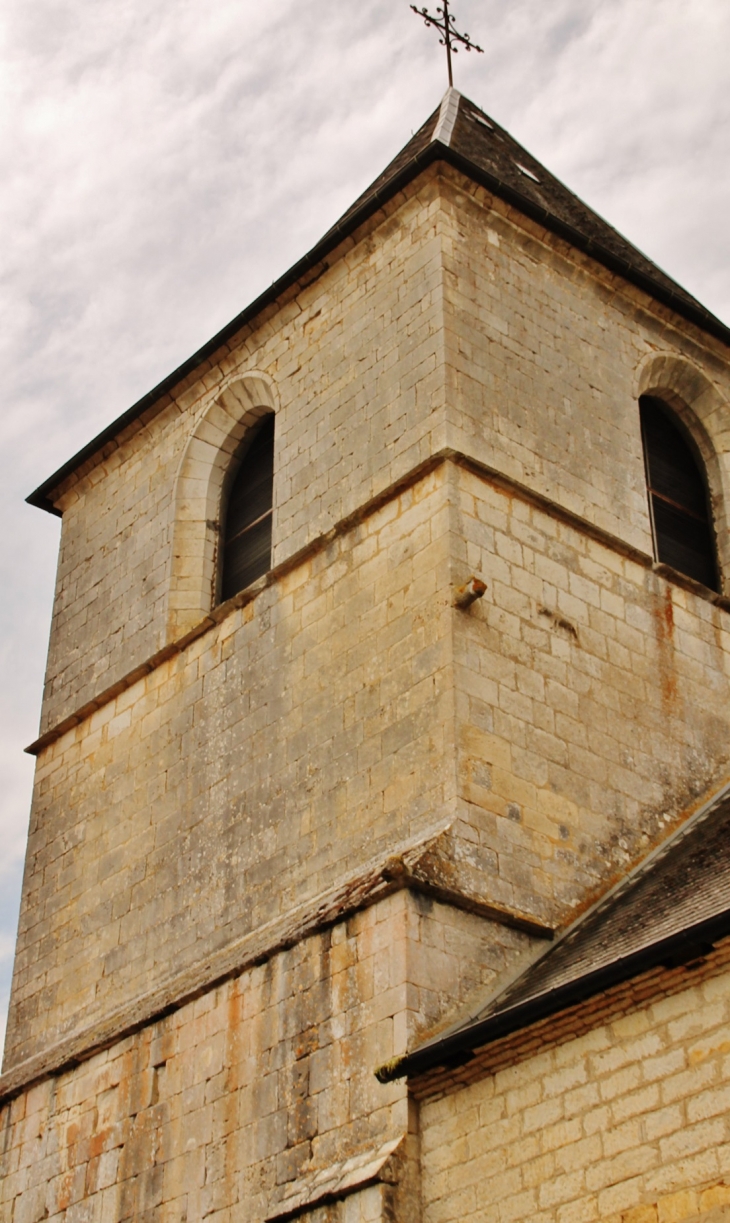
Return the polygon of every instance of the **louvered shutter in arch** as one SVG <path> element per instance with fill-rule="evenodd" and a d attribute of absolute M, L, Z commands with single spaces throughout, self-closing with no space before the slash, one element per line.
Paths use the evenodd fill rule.
<path fill-rule="evenodd" d="M 254 429 L 253 434 L 229 493 L 224 514 L 221 586 L 221 601 L 227 600 L 268 571 L 271 566 L 274 452 L 274 414 L 269 414 Z"/>
<path fill-rule="evenodd" d="M 641 423 L 652 526 L 657 560 L 668 565 L 714 590 L 718 590 L 718 574 L 713 526 L 705 473 L 682 429 L 676 422 L 670 409 L 661 400 L 651 396 L 643 396 L 640 401 Z"/>

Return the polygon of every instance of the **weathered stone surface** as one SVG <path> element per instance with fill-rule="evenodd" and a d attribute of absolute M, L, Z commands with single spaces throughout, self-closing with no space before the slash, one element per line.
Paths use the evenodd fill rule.
<path fill-rule="evenodd" d="M 194 430 L 238 377 L 268 378 L 277 412 L 277 474 L 275 490 L 275 561 L 283 560 L 445 444 L 471 454 L 649 553 L 651 549 L 636 401 L 639 391 L 666 388 L 691 405 L 701 424 L 697 443 L 713 451 L 709 473 L 726 551 L 730 381 L 723 347 L 667 312 L 453 172 L 431 170 L 389 209 L 391 216 L 293 300 L 244 335 L 141 432 L 135 434 L 63 494 L 64 525 L 42 729 L 46 729 L 165 644 L 178 470 Z"/>
<path fill-rule="evenodd" d="M 443 483 L 434 472 L 318 556 L 301 566 L 46 749 L 39 758 L 7 1059 L 9 1066 L 106 1013 L 121 996 L 134 997 L 169 970 L 195 963 L 332 886 L 376 855 L 396 849 L 403 840 L 443 826 L 454 799 L 452 690 L 446 679 L 451 614 L 447 507 Z"/>
<path fill-rule="evenodd" d="M 474 991 L 488 989 L 532 944 L 528 936 L 408 891 L 399 891 L 319 934 L 308 937 L 81 1063 L 15 1097 L 1 1109 L 0 1218 L 65 1222 L 78 1216 L 96 1223 L 156 1216 L 161 1219 L 244 1218 L 261 1221 L 290 1196 L 304 1203 L 312 1184 L 336 1180 L 344 1193 L 351 1160 L 368 1165 L 375 1149 L 409 1135 L 414 1125 L 404 1084 L 383 1088 L 374 1078 L 373 1067 L 404 1050 L 417 1031 L 431 1030 L 448 1008 L 461 1005 Z M 396 1176 L 380 1169 L 365 1179 L 384 1183 L 347 1196 L 344 1219 L 386 1194 L 391 1182 L 409 1176 L 407 1142 Z"/>
<path fill-rule="evenodd" d="M 372 852 L 394 852 L 401 841 L 452 823 L 452 853 L 470 893 L 483 901 L 555 925 L 650 846 L 728 767 L 727 613 L 539 509 L 459 466 L 447 462 L 235 613 L 46 749 L 39 761 L 7 1057 L 10 1066 L 104 1015 L 121 993 L 139 995 L 169 964 L 192 965 L 354 872 Z M 451 606 L 451 587 L 466 570 L 482 573 L 489 590 L 465 615 Z"/>
<path fill-rule="evenodd" d="M 260 964 L 315 933 L 321 932 L 404 888 L 425 898 L 425 903 L 440 901 L 459 911 L 466 912 L 540 940 L 552 938 L 550 928 L 511 911 L 486 904 L 470 892 L 468 875 L 450 855 L 454 845 L 449 828 L 428 840 L 400 845 L 400 852 L 344 880 L 337 887 L 315 897 L 187 967 L 173 965 L 143 993 L 120 1000 L 116 1006 L 86 1025 L 78 1025 L 61 1041 L 12 1066 L 0 1078 L 0 1099 L 17 1094 L 19 1089 L 84 1060 L 113 1041 L 132 1034 L 144 1026 L 253 965 Z M 423 1013 L 433 1019 L 450 1006 L 456 996 L 477 986 L 472 960 L 459 950 L 456 960 L 458 978 L 453 971 L 442 972 L 431 984 L 432 1001 Z M 496 972 L 501 964 L 499 949 L 490 961 Z M 450 919 L 458 925 L 458 913 Z M 512 945 L 505 934 L 506 946 Z M 498 936 L 497 947 L 503 946 Z"/>
<path fill-rule="evenodd" d="M 7 1044 L 0 1204 L 11 1223 L 257 1223 L 285 1215 L 321 1223 L 443 1223 L 457 1217 L 551 1223 L 670 1223 L 724 1208 L 727 1135 L 719 1113 L 690 1115 L 690 1101 L 726 1091 L 721 1032 L 727 1021 L 724 975 L 658 1003 L 635 997 L 622 1020 L 596 1021 L 557 1045 L 417 1108 L 404 1083 L 380 1085 L 373 1070 L 477 1004 L 540 943 L 661 839 L 730 769 L 730 604 L 653 562 L 637 403 L 641 392 L 662 393 L 682 418 L 707 466 L 722 571 L 730 573 L 726 508 L 730 471 L 730 367 L 723 347 L 450 170 L 432 167 L 340 251 L 316 281 L 273 306 L 165 403 L 59 491 L 63 535 Z M 264 410 L 276 412 L 274 571 L 246 596 L 214 610 L 218 530 L 226 465 L 249 424 Z M 717 1045 L 709 1057 L 694 1057 L 693 1007 Z M 459 609 L 453 594 L 474 576 L 487 585 L 483 598 Z M 638 1095 L 653 1058 L 658 1103 Z M 683 1121 L 663 1135 L 648 1130 L 676 1113 Z"/>

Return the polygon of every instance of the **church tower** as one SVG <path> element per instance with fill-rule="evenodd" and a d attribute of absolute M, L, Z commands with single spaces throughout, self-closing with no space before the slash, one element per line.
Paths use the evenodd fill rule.
<path fill-rule="evenodd" d="M 482 111 L 450 87 L 439 108 L 330 232 L 258 300 L 38 488 L 30 503 L 64 518 L 36 774 L 0 1101 L 2 1132 L 0 1215 L 10 1223 L 274 1223 L 418 1223 L 594 1220 L 664 1223 L 653 1182 L 599 1206 L 584 1168 L 571 1198 L 546 1189 L 599 1157 L 572 1134 L 568 1105 L 472 1158 L 494 1097 L 508 1120 L 538 1100 L 500 1094 L 489 1067 L 475 1086 L 464 1069 L 487 1029 L 487 1001 L 566 944 L 559 937 L 660 848 L 721 800 L 730 770 L 730 331 L 586 206 Z M 534 1168 L 534 1133 L 560 1122 L 571 1159 Z M 681 1192 L 707 1192 L 725 1173 L 686 1166 Z M 609 1184 L 634 1185 L 640 1174 L 626 1161 Z M 489 1205 L 475 1186 L 505 1176 Z M 624 908 L 639 925 L 656 906 Z"/>

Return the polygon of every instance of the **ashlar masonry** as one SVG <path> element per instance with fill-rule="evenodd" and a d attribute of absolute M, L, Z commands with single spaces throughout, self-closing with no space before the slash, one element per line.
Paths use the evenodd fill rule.
<path fill-rule="evenodd" d="M 730 774 L 730 331 L 572 195 L 489 117 L 453 90 L 393 163 L 312 252 L 199 352 L 43 484 L 29 500 L 64 518 L 24 883 L 0 1100 L 0 1214 L 7 1223 L 262 1223 L 511 1222 L 661 1223 L 722 1217 L 730 1200 L 730 1137 L 720 1104 L 730 1091 L 730 1016 L 721 896 L 696 962 L 631 962 L 627 973 L 482 1047 L 468 1022 L 558 945 L 554 940 L 721 794 Z M 648 497 L 638 400 L 659 396 L 706 480 L 721 586 L 713 591 L 659 559 Z M 266 573 L 223 604 L 216 602 L 229 475 L 262 417 L 274 413 L 273 548 Z M 484 594 L 459 607 L 455 593 L 474 577 Z M 470 1033 L 455 1053 L 454 1024 Z"/>

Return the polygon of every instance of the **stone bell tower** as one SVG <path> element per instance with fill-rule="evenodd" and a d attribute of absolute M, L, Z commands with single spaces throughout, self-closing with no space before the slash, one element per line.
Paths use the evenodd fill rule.
<path fill-rule="evenodd" d="M 404 1081 L 380 1083 L 373 1072 L 468 1011 L 669 832 L 728 771 L 728 526 L 730 335 L 725 327 L 568 191 L 489 117 L 453 90 L 376 182 L 312 251 L 201 350 L 41 485 L 30 502 L 64 518 L 36 774 L 11 1007 L 1 1085 L 3 1217 L 15 1223 L 159 1223 L 419 1221 L 419 1113 Z M 719 573 L 716 591 L 661 561 L 649 511 L 639 406 L 651 394 L 676 414 L 706 475 Z M 262 575 L 234 592 L 220 580 L 227 547 L 270 516 Z M 274 451 L 268 510 L 247 501 L 247 473 L 267 419 Z M 232 531 L 234 482 L 243 507 Z"/>

